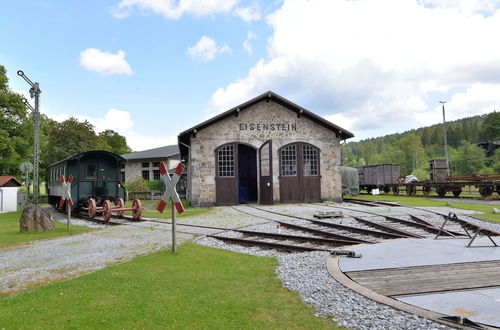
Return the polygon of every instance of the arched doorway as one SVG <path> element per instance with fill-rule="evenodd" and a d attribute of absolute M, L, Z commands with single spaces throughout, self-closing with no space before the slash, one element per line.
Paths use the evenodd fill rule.
<path fill-rule="evenodd" d="M 280 199 L 282 203 L 309 202 L 321 202 L 320 152 L 320 149 L 308 143 L 300 142 L 293 142 L 282 147 L 278 150 L 279 162 Z"/>
<path fill-rule="evenodd" d="M 218 147 L 215 151 L 216 165 L 216 174 L 215 178 L 216 184 L 216 205 L 234 205 L 242 203 L 252 203 L 257 202 L 258 195 L 257 184 L 257 150 L 249 145 L 233 142 Z"/>

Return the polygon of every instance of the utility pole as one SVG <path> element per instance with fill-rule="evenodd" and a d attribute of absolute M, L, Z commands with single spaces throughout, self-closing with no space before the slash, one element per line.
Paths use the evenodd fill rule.
<path fill-rule="evenodd" d="M 32 110 L 32 112 L 34 123 L 34 148 L 33 152 L 34 160 L 33 183 L 33 204 L 38 205 L 39 189 L 39 167 L 40 155 L 39 132 L 39 122 L 40 118 L 39 105 L 39 96 L 41 91 L 37 82 L 33 83 L 24 73 L 22 70 L 18 70 L 17 74 L 21 77 L 31 86 L 30 90 L 30 97 L 35 99 L 35 107 L 33 108 L 24 97 L 22 101 L 26 106 Z"/>
<path fill-rule="evenodd" d="M 449 160 L 448 153 L 447 134 L 447 128 L 445 116 L 445 103 L 448 101 L 439 101 L 442 105 L 443 120 L 444 134 L 444 141 L 445 157 L 447 169 L 447 174 L 450 175 Z"/>

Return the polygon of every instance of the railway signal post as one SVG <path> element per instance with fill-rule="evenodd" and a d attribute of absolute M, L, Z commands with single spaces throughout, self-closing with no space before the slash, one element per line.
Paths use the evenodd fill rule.
<path fill-rule="evenodd" d="M 71 196 L 71 184 L 73 180 L 73 176 L 71 175 L 69 176 L 67 180 L 66 181 L 64 175 L 59 176 L 59 180 L 62 184 L 62 190 L 61 197 L 59 203 L 59 207 L 63 206 L 65 201 L 66 201 L 67 211 L 67 230 L 71 229 L 70 228 L 70 219 L 71 207 L 73 206 L 73 202 Z"/>
<path fill-rule="evenodd" d="M 39 121 L 40 117 L 39 106 L 39 96 L 41 92 L 38 82 L 33 83 L 24 73 L 22 70 L 18 70 L 17 74 L 21 77 L 31 86 L 30 91 L 30 97 L 35 99 L 35 107 L 33 108 L 24 97 L 22 101 L 26 106 L 32 110 L 32 114 L 34 122 L 34 161 L 33 184 L 33 203 L 38 206 L 39 188 L 39 169 L 40 155 L 39 132 Z"/>
<path fill-rule="evenodd" d="M 160 202 L 158 205 L 157 210 L 162 213 L 167 204 L 168 200 L 172 200 L 172 253 L 175 253 L 176 249 L 176 224 L 175 211 L 177 210 L 178 214 L 184 212 L 184 208 L 182 203 L 176 190 L 176 186 L 185 167 L 184 163 L 179 163 L 171 179 L 169 175 L 167 169 L 164 162 L 160 162 L 159 167 L 160 172 L 162 180 L 165 185 L 165 190 L 163 194 Z"/>

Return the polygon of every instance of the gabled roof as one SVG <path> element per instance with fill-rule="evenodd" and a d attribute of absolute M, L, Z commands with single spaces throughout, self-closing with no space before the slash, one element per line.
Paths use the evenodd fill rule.
<path fill-rule="evenodd" d="M 7 187 L 22 186 L 22 185 L 15 177 L 11 176 L 0 176 L 0 187 Z"/>
<path fill-rule="evenodd" d="M 122 157 L 128 160 L 143 159 L 164 158 L 168 158 L 179 154 L 179 149 L 178 145 L 170 145 L 166 146 L 157 148 L 134 152 L 122 155 Z"/>
<path fill-rule="evenodd" d="M 305 117 L 320 125 L 325 127 L 333 131 L 341 137 L 341 139 L 346 139 L 354 137 L 354 134 L 338 126 L 323 118 L 300 106 L 271 91 L 269 91 L 244 103 L 230 109 L 193 127 L 178 134 L 179 147 L 182 155 L 187 155 L 187 148 L 185 145 L 190 145 L 190 138 L 191 134 L 215 123 L 250 107 L 255 104 L 267 99 L 271 100 L 297 113 L 297 114 Z"/>

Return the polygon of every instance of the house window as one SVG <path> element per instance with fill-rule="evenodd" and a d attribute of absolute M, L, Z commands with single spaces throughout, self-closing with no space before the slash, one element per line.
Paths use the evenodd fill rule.
<path fill-rule="evenodd" d="M 291 145 L 287 147 L 286 147 L 281 150 L 281 175 L 284 176 L 296 176 L 297 174 L 297 162 L 296 145 Z"/>
<path fill-rule="evenodd" d="M 153 180 L 160 180 L 160 171 L 158 170 L 153 170 Z"/>
<path fill-rule="evenodd" d="M 149 170 L 144 170 L 146 171 L 142 171 L 142 176 L 143 180 L 148 181 L 150 178 L 150 174 Z"/>
<path fill-rule="evenodd" d="M 307 176 L 317 176 L 319 171 L 318 170 L 318 150 L 310 145 L 304 145 L 306 144 L 302 145 L 303 157 L 303 161 L 304 175 Z"/>
<path fill-rule="evenodd" d="M 143 168 L 149 168 L 150 164 L 149 162 L 143 162 L 142 165 Z"/>
<path fill-rule="evenodd" d="M 161 162 L 153 162 L 152 165 L 154 167 L 159 167 L 159 163 Z"/>
<path fill-rule="evenodd" d="M 234 149 L 235 149 L 233 144 L 222 147 L 218 151 L 218 177 L 235 177 L 235 158 Z"/>
<path fill-rule="evenodd" d="M 89 179 L 95 179 L 96 177 L 96 164 L 88 163 L 90 164 L 87 164 L 86 174 L 86 178 Z"/>

